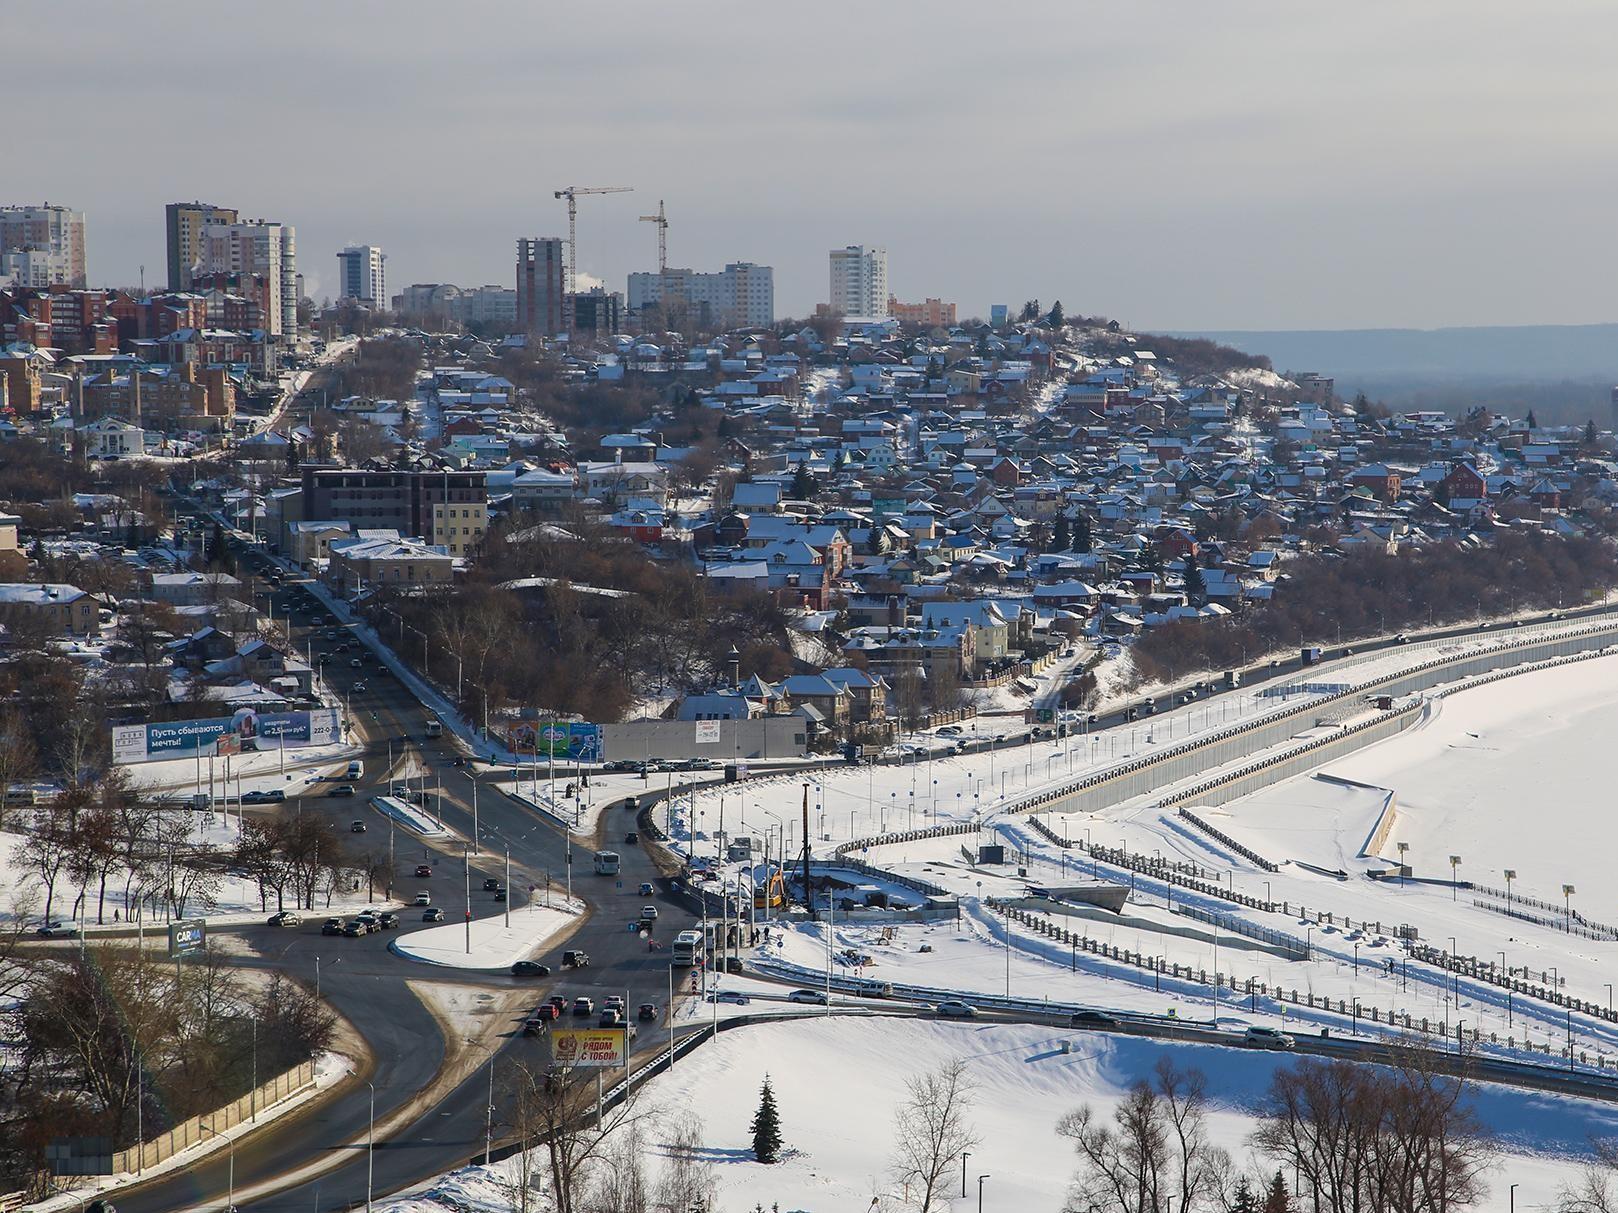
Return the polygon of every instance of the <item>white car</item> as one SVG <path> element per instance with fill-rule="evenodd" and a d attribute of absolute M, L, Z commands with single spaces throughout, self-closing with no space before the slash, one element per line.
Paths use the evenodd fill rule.
<path fill-rule="evenodd" d="M 803 1003 L 819 1005 L 826 1005 L 829 1000 L 824 992 L 807 989 L 798 989 L 790 992 L 787 997 L 787 1001 L 795 1003 Z"/>
<path fill-rule="evenodd" d="M 640 914 L 640 919 L 645 922 L 649 922 L 656 921 L 659 916 L 658 908 L 654 905 L 647 905 L 642 907 Z"/>
<path fill-rule="evenodd" d="M 1242 1042 L 1248 1046 L 1272 1049 L 1289 1050 L 1295 1047 L 1296 1042 L 1293 1036 L 1274 1028 L 1258 1026 L 1250 1026 L 1245 1029 Z"/>
<path fill-rule="evenodd" d="M 720 990 L 710 996 L 710 1001 L 718 1003 L 731 1003 L 739 1005 L 749 1005 L 751 1000 L 749 995 L 743 992 L 735 990 Z"/>

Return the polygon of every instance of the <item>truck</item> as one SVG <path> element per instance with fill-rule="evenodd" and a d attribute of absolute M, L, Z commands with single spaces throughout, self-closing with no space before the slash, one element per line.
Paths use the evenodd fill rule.
<path fill-rule="evenodd" d="M 1321 645 L 1303 646 L 1300 651 L 1300 664 L 1306 666 L 1317 664 L 1321 661 L 1323 652 Z"/>
<path fill-rule="evenodd" d="M 1224 685 L 1227 690 L 1233 690 L 1241 687 L 1241 672 L 1237 670 L 1226 670 L 1223 675 Z"/>

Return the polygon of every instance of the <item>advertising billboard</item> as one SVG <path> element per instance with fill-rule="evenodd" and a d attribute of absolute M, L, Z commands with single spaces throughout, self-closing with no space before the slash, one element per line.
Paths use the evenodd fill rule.
<path fill-rule="evenodd" d="M 203 919 L 174 921 L 168 925 L 169 953 L 169 959 L 175 959 L 203 951 L 206 945 L 206 924 Z"/>
<path fill-rule="evenodd" d="M 699 745 L 710 744 L 719 744 L 721 740 L 721 722 L 716 720 L 695 721 L 695 744 Z"/>
<path fill-rule="evenodd" d="M 600 725 L 587 723 L 559 721 L 524 722 L 507 726 L 507 745 L 515 753 L 543 756 L 548 753 L 553 759 L 580 762 L 600 762 L 602 750 Z"/>
<path fill-rule="evenodd" d="M 627 1050 L 627 1031 L 623 1028 L 558 1028 L 550 1031 L 553 1063 L 564 1068 L 620 1068 L 625 1065 Z"/>
<path fill-rule="evenodd" d="M 112 727 L 113 758 L 116 763 L 129 764 L 184 757 L 207 756 L 329 744 L 341 741 L 340 716 L 338 708 L 262 713 L 252 708 L 241 708 L 231 716 Z"/>

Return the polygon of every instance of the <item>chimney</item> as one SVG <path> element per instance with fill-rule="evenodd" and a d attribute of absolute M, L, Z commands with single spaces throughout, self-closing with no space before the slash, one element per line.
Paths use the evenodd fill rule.
<path fill-rule="evenodd" d="M 75 409 L 73 415 L 76 421 L 82 420 L 85 414 L 84 397 L 84 382 L 86 374 L 82 369 L 75 382 Z"/>
<path fill-rule="evenodd" d="M 136 369 L 131 371 L 131 423 L 139 427 L 141 421 L 140 371 Z"/>
<path fill-rule="evenodd" d="M 729 651 L 727 661 L 729 668 L 731 687 L 739 689 L 740 680 L 739 676 L 740 658 L 739 651 L 733 643 Z"/>

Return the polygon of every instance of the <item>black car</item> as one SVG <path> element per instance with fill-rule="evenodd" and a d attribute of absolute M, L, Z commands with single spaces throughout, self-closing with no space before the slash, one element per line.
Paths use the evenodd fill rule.
<path fill-rule="evenodd" d="M 497 902 L 505 902 L 508 898 L 507 890 L 503 888 L 497 888 L 493 893 L 493 900 Z"/>
<path fill-rule="evenodd" d="M 638 844 L 638 832 L 634 831 L 627 831 L 624 837 L 625 844 L 631 845 Z"/>
<path fill-rule="evenodd" d="M 338 936 L 342 935 L 345 927 L 344 919 L 334 917 L 327 919 L 322 928 L 322 935 L 329 936 Z"/>
<path fill-rule="evenodd" d="M 512 965 L 511 970 L 513 976 L 520 977 L 545 977 L 551 974 L 551 968 L 544 964 L 528 960 L 519 960 Z"/>
<path fill-rule="evenodd" d="M 394 912 L 388 911 L 380 914 L 379 921 L 382 928 L 387 929 L 395 929 L 399 927 L 401 922 L 400 916 Z"/>
<path fill-rule="evenodd" d="M 1089 1010 L 1082 1010 L 1071 1015 L 1070 1026 L 1075 1028 L 1116 1029 L 1119 1025 L 1119 1021 L 1114 1017 L 1099 1011 Z"/>
<path fill-rule="evenodd" d="M 482 888 L 486 891 L 492 891 L 501 887 L 501 883 L 498 879 L 491 877 L 486 877 L 482 883 Z"/>

